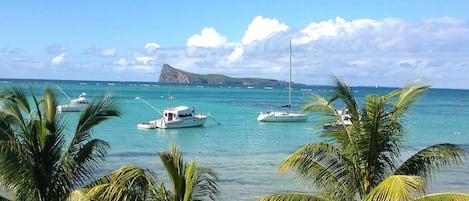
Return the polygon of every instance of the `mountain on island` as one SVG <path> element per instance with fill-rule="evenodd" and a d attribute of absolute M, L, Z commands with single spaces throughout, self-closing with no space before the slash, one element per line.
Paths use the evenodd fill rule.
<path fill-rule="evenodd" d="M 187 72 L 175 68 L 167 64 L 164 64 L 160 73 L 159 82 L 166 83 L 180 83 L 203 84 L 228 84 L 251 85 L 278 86 L 288 86 L 288 82 L 271 79 L 253 78 L 235 78 L 219 74 L 210 74 L 204 75 Z"/>

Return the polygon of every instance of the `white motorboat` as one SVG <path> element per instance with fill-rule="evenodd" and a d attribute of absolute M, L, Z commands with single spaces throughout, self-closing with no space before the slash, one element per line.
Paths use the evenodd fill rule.
<path fill-rule="evenodd" d="M 137 128 L 142 129 L 153 129 L 157 128 L 156 125 L 156 120 L 151 120 L 153 121 L 146 122 L 142 122 L 137 124 Z"/>
<path fill-rule="evenodd" d="M 70 100 L 70 103 L 68 104 L 60 105 L 56 107 L 58 113 L 59 112 L 80 112 L 82 111 L 88 106 L 89 102 L 86 98 L 86 93 L 81 93 L 78 98 L 74 99 L 71 99 L 67 96 Z"/>
<path fill-rule="evenodd" d="M 291 89 L 292 91 L 291 82 L 291 40 L 290 43 L 290 64 L 289 77 L 288 98 L 288 105 L 282 106 L 279 108 L 285 108 L 285 111 L 274 111 L 260 112 L 259 116 L 257 118 L 258 121 L 265 122 L 306 122 L 308 117 L 309 116 L 305 113 L 294 113 L 290 112 L 291 108 Z"/>
<path fill-rule="evenodd" d="M 351 115 L 349 111 L 346 109 L 344 110 L 337 110 L 337 114 L 339 117 L 336 122 L 328 123 L 327 123 L 322 127 L 326 130 L 332 130 L 339 127 L 348 126 L 352 125 Z"/>
<path fill-rule="evenodd" d="M 176 106 L 178 107 L 173 107 L 165 109 L 160 119 L 152 120 L 148 122 L 145 122 L 137 124 L 138 128 L 146 129 L 163 128 L 161 129 L 174 128 L 181 128 L 194 127 L 203 126 L 205 122 L 208 117 L 208 115 L 195 114 L 195 108 L 190 108 L 186 106 Z"/>

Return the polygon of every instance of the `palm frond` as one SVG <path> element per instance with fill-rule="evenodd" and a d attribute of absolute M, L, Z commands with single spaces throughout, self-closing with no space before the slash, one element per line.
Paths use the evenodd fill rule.
<path fill-rule="evenodd" d="M 400 124 L 396 123 L 394 119 L 390 118 L 389 112 L 387 109 L 387 100 L 381 96 L 375 95 L 367 95 L 360 126 L 352 135 L 354 143 L 350 148 L 352 153 L 350 156 L 354 158 L 358 166 L 362 167 L 364 185 L 364 189 L 363 193 L 367 193 L 390 174 L 390 170 L 395 169 L 398 163 L 400 155 L 399 147 L 401 146 L 401 139 Z"/>
<path fill-rule="evenodd" d="M 354 167 L 350 167 L 346 158 L 342 155 L 340 151 L 329 144 L 325 143 L 318 143 L 314 144 L 309 144 L 299 148 L 282 162 L 279 168 L 279 172 L 282 174 L 291 169 L 296 177 L 298 179 L 304 182 L 309 182 L 319 189 L 325 194 L 327 194 L 337 199 L 342 199 L 346 200 L 354 196 L 357 184 L 353 178 L 354 173 L 353 172 Z"/>
<path fill-rule="evenodd" d="M 351 89 L 341 80 L 337 77 L 334 77 L 335 86 L 335 90 L 333 92 L 332 97 L 329 102 L 333 102 L 338 99 L 342 100 L 344 103 L 346 108 L 350 111 L 352 118 L 352 122 L 357 121 L 358 121 L 360 116 L 359 113 L 359 109 L 358 104 L 353 94 Z"/>
<path fill-rule="evenodd" d="M 63 166 L 68 171 L 72 171 L 73 179 L 74 182 L 85 182 L 94 176 L 94 172 L 99 168 L 104 161 L 104 157 L 109 148 L 109 144 L 102 140 L 92 138 L 91 133 L 93 128 L 100 123 L 113 117 L 117 117 L 122 115 L 115 105 L 116 101 L 112 100 L 110 94 L 106 94 L 97 102 L 92 102 L 81 114 L 73 137 L 66 150 Z"/>
<path fill-rule="evenodd" d="M 97 180 L 88 186 L 89 187 L 82 191 L 87 191 L 86 196 L 92 200 L 114 200 L 118 201 L 131 200 L 139 200 L 152 199 L 157 197 L 157 186 L 155 185 L 157 181 L 155 174 L 148 170 L 143 169 L 130 165 L 126 165 Z"/>
<path fill-rule="evenodd" d="M 430 178 L 435 171 L 439 170 L 444 167 L 448 167 L 460 164 L 462 163 L 462 159 L 466 153 L 464 149 L 457 145 L 446 143 L 441 144 L 437 144 L 426 148 L 420 151 L 413 155 L 409 158 L 396 170 L 394 174 L 399 175 L 403 174 L 408 175 L 415 175 L 420 176 L 424 178 Z"/>
<path fill-rule="evenodd" d="M 308 103 L 303 106 L 302 112 L 313 112 L 318 113 L 320 117 L 324 116 L 324 119 L 319 119 L 316 121 L 319 125 L 321 127 L 328 123 L 335 122 L 339 119 L 342 119 L 335 106 L 328 101 L 323 97 L 317 94 L 312 94 L 311 102 Z M 335 142 L 343 147 L 349 146 L 347 145 L 351 143 L 351 133 L 349 128 L 348 130 L 344 124 L 342 128 L 338 128 L 330 130 L 325 130 L 327 131 L 321 133 L 320 137 L 326 138 Z"/>
<path fill-rule="evenodd" d="M 469 194 L 461 193 L 439 193 L 437 194 L 433 194 L 420 197 L 414 200 L 415 201 L 468 201 L 469 199 Z"/>
<path fill-rule="evenodd" d="M 64 169 L 74 174 L 67 176 L 69 174 L 63 174 L 69 178 L 75 183 L 75 187 L 83 186 L 86 182 L 95 177 L 95 173 L 101 166 L 104 162 L 106 153 L 110 146 L 107 142 L 99 139 L 91 139 L 87 142 L 82 144 L 82 146 L 77 152 L 72 154 L 68 154 L 64 157 L 63 164 Z"/>
<path fill-rule="evenodd" d="M 404 175 L 391 176 L 386 179 L 373 189 L 363 200 L 366 201 L 397 201 L 395 200 L 404 201 L 410 201 L 414 200 L 418 196 L 424 194 L 424 190 L 425 188 L 423 180 L 420 177 Z"/>
<path fill-rule="evenodd" d="M 218 179 L 218 177 L 216 173 L 211 168 L 201 167 L 196 167 L 197 176 L 197 180 L 194 186 L 193 192 L 192 193 L 192 197 L 196 200 L 217 200 L 219 199 L 220 191 L 218 183 L 217 185 Z"/>
<path fill-rule="evenodd" d="M 396 119 L 399 115 L 400 116 L 406 112 L 417 100 L 419 100 L 423 93 L 427 91 L 430 86 L 428 86 L 420 85 L 416 83 L 412 83 L 405 86 L 397 93 L 399 96 L 397 100 L 394 105 L 395 109 L 394 113 L 393 111 L 393 115 Z"/>
<path fill-rule="evenodd" d="M 122 114 L 119 111 L 116 106 L 116 101 L 112 97 L 110 93 L 106 93 L 99 102 L 93 102 L 89 104 L 85 110 L 81 113 L 78 124 L 76 129 L 76 133 L 86 133 L 94 127 L 103 121 L 107 120 L 113 117 L 118 117 Z"/>
<path fill-rule="evenodd" d="M 184 195 L 183 199 L 184 201 L 188 201 L 191 199 L 194 188 L 195 185 L 198 179 L 198 174 L 197 176 L 195 161 L 190 161 L 185 167 L 184 175 L 185 185 Z"/>
<path fill-rule="evenodd" d="M 283 193 L 279 194 L 274 194 L 262 197 L 257 201 L 335 201 L 332 199 L 328 199 L 319 195 L 308 194 L 302 193 Z"/>
<path fill-rule="evenodd" d="M 175 200 L 181 200 L 184 198 L 185 192 L 186 186 L 185 188 L 184 174 L 185 168 L 181 153 L 180 152 L 176 145 L 170 145 L 170 149 L 169 153 L 164 152 L 160 152 L 158 153 L 163 164 L 167 172 L 173 187 L 173 195 L 175 196 Z"/>

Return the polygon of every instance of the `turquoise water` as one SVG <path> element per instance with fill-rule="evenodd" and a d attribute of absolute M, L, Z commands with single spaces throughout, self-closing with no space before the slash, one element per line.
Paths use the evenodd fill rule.
<path fill-rule="evenodd" d="M 160 178 L 167 181 L 160 159 L 155 154 L 159 151 L 167 151 L 170 143 L 178 145 L 187 161 L 194 159 L 198 165 L 213 168 L 219 175 L 222 192 L 222 200 L 255 200 L 260 197 L 271 193 L 291 191 L 315 191 L 304 184 L 297 183 L 291 175 L 278 175 L 277 170 L 279 163 L 298 147 L 307 143 L 323 141 L 316 136 L 321 130 L 321 125 L 315 122 L 316 116 L 312 115 L 307 123 L 260 123 L 256 119 L 259 112 L 286 103 L 288 93 L 286 88 L 277 87 L 272 90 L 265 90 L 261 87 L 248 90 L 245 86 L 209 85 L 177 85 L 153 83 L 102 82 L 80 81 L 17 81 L 1 82 L 0 87 L 6 87 L 12 85 L 32 86 L 40 93 L 46 83 L 57 84 L 70 96 L 74 97 L 85 91 L 91 99 L 101 96 L 106 92 L 111 92 L 117 100 L 124 115 L 100 125 L 95 131 L 94 135 L 109 142 L 112 146 L 102 171 L 103 175 L 127 163 L 154 170 L 158 173 Z M 469 90 L 430 89 L 405 117 L 405 126 L 407 133 L 403 158 L 426 146 L 439 143 L 454 143 L 462 145 L 469 150 Z M 137 123 L 158 118 L 159 114 L 141 101 L 134 98 L 139 96 L 161 111 L 166 107 L 180 105 L 195 106 L 198 113 L 209 113 L 215 120 L 208 119 L 204 127 L 161 130 L 140 130 L 136 128 Z M 469 165 L 467 161 L 463 166 L 444 171 L 434 177 L 428 188 L 430 193 L 453 191 L 460 192 L 469 192 Z M 312 86 L 311 91 L 295 88 L 292 93 L 294 108 L 299 109 L 303 103 L 309 99 L 311 93 L 328 94 L 330 87 Z M 366 94 L 373 93 L 383 94 L 392 90 L 388 88 L 374 88 L 358 87 L 352 89 L 360 102 Z M 63 113 L 64 117 L 72 130 L 79 113 Z M 67 99 L 57 90 L 62 103 L 68 103 Z M 175 97 L 169 102 L 169 96 Z"/>

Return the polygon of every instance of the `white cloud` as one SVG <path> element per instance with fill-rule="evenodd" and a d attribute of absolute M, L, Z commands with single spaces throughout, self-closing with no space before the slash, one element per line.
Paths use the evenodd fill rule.
<path fill-rule="evenodd" d="M 139 62 L 143 63 L 145 65 L 152 61 L 155 61 L 155 58 L 154 57 L 144 56 L 138 56 L 140 57 L 135 57 L 135 59 Z"/>
<path fill-rule="evenodd" d="M 145 44 L 144 50 L 147 55 L 154 55 L 156 52 L 160 47 L 160 45 L 156 43 L 152 42 Z"/>
<path fill-rule="evenodd" d="M 228 62 L 234 62 L 242 58 L 243 54 L 244 54 L 244 50 L 242 46 L 241 45 L 237 45 L 239 46 L 236 46 L 232 53 L 228 56 Z"/>
<path fill-rule="evenodd" d="M 258 16 L 253 19 L 253 20 L 246 31 L 241 41 L 244 44 L 249 44 L 255 41 L 262 40 L 267 38 L 273 34 L 276 33 L 286 31 L 288 28 L 288 26 L 282 23 L 275 19 L 263 18 L 262 16 Z"/>
<path fill-rule="evenodd" d="M 55 57 L 51 60 L 52 65 L 61 65 L 65 60 L 65 53 L 62 52 L 61 54 Z"/>
<path fill-rule="evenodd" d="M 345 21 L 343 18 L 337 17 L 335 20 L 330 20 L 316 23 L 316 22 L 311 23 L 305 28 L 300 31 L 303 36 L 297 39 L 298 43 L 306 44 L 312 41 L 316 41 L 322 39 L 338 38 L 342 38 L 352 36 L 357 32 L 366 31 L 372 31 L 369 33 L 372 33 L 376 27 L 380 26 L 381 23 L 377 21 L 369 19 L 360 19 L 349 22 Z"/>
<path fill-rule="evenodd" d="M 110 56 L 115 56 L 117 51 L 116 50 L 115 48 L 108 48 L 110 49 L 106 49 L 102 50 L 100 55 L 103 56 L 107 57 Z"/>
<path fill-rule="evenodd" d="M 144 73 L 154 73 L 156 71 L 156 67 L 148 65 L 135 65 L 134 67 L 133 65 L 133 70 L 137 72 Z"/>
<path fill-rule="evenodd" d="M 205 28 L 202 30 L 200 35 L 196 34 L 190 37 L 187 42 L 186 46 L 191 47 L 206 47 L 204 48 L 211 47 L 217 47 L 226 44 L 227 40 L 227 38 L 219 34 L 215 29 L 210 27 L 211 28 Z"/>
<path fill-rule="evenodd" d="M 156 43 L 151 42 L 153 43 L 148 43 L 145 45 L 145 49 L 156 49 L 160 48 L 160 45 Z"/>
<path fill-rule="evenodd" d="M 127 60 L 124 58 L 119 59 L 117 62 L 114 62 L 115 65 L 123 66 L 127 66 L 129 64 Z"/>

